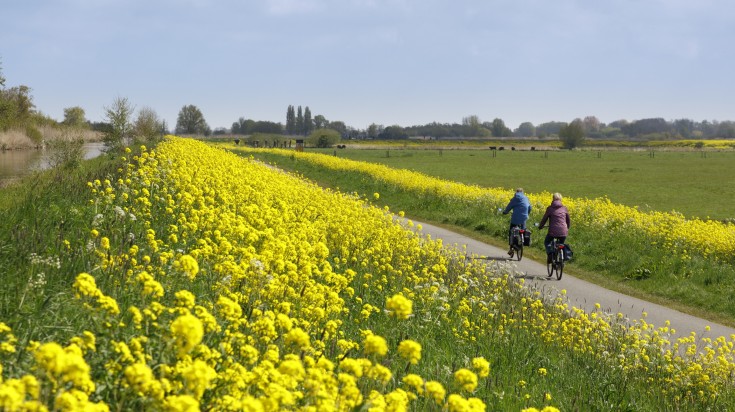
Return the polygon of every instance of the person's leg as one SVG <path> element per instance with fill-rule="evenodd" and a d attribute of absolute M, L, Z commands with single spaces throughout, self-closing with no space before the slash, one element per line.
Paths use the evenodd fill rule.
<path fill-rule="evenodd" d="M 508 255 L 513 258 L 514 253 L 513 246 L 512 248 L 513 242 L 513 238 L 512 233 L 513 235 L 513 228 L 518 225 L 516 225 L 511 223 L 509 227 L 508 234 L 508 238 L 509 248 Z"/>
<path fill-rule="evenodd" d="M 547 234 L 544 240 L 544 244 L 547 255 L 547 264 L 552 262 L 551 261 L 552 252 L 551 249 L 551 245 L 553 238 L 554 237 Z"/>

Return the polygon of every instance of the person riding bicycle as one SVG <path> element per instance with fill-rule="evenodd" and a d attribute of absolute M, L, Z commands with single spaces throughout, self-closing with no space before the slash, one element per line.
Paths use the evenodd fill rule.
<path fill-rule="evenodd" d="M 518 227 L 522 229 L 526 228 L 526 222 L 531 210 L 531 206 L 530 202 L 523 192 L 523 188 L 517 188 L 514 196 L 510 201 L 502 213 L 506 214 L 512 211 L 509 230 L 509 242 L 510 248 L 508 255 L 512 258 L 514 253 L 512 232 L 514 227 Z"/>
<path fill-rule="evenodd" d="M 549 225 L 548 232 L 545 238 L 544 243 L 547 254 L 547 263 L 551 263 L 552 256 L 551 245 L 553 238 L 557 238 L 560 243 L 564 243 L 568 235 L 568 231 L 570 227 L 570 217 L 567 209 L 562 203 L 562 195 L 559 193 L 554 193 L 551 205 L 547 208 L 538 227 L 542 230 L 548 219 Z"/>

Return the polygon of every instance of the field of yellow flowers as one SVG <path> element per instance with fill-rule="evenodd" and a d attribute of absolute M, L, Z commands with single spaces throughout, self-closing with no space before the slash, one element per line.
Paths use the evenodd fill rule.
<path fill-rule="evenodd" d="M 68 257 L 84 254 L 90 263 L 85 271 L 74 275 L 69 285 L 77 325 L 66 339 L 19 341 L 21 323 L 0 323 L 0 407 L 4 410 L 106 411 L 111 410 L 189 411 L 206 410 L 247 411 L 412 410 L 461 411 L 506 410 L 678 410 L 727 409 L 735 406 L 733 341 L 690 336 L 670 343 L 668 326 L 655 328 L 645 322 L 602 312 L 584 313 L 565 304 L 564 293 L 552 297 L 529 291 L 505 269 L 492 270 L 418 233 L 387 209 L 371 206 L 371 199 L 323 189 L 300 178 L 196 141 L 171 136 L 157 148 L 129 154 L 119 179 L 89 181 L 94 219 L 89 223 L 88 238 L 80 243 L 64 239 Z M 449 185 L 428 190 L 456 190 L 461 201 L 478 201 Z"/>

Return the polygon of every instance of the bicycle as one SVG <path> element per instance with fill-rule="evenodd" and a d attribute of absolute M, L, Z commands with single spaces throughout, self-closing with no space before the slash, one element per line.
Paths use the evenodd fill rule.
<path fill-rule="evenodd" d="M 519 226 L 515 226 L 511 228 L 509 241 L 510 251 L 509 255 L 511 260 L 515 255 L 516 261 L 521 261 L 523 256 L 524 241 L 526 234 L 526 229 L 522 228 Z M 501 208 L 497 208 L 498 213 L 501 213 L 503 209 Z"/>
<path fill-rule="evenodd" d="M 553 237 L 549 246 L 551 253 L 551 257 L 550 262 L 547 262 L 547 276 L 551 277 L 555 274 L 557 280 L 560 280 L 562 277 L 566 259 L 566 245 L 560 242 L 558 237 Z M 539 223 L 534 223 L 534 226 L 539 227 Z"/>
<path fill-rule="evenodd" d="M 565 262 L 565 245 L 562 243 L 560 243 L 558 238 L 554 237 L 550 245 L 551 253 L 551 262 L 547 263 L 547 273 L 548 277 L 552 277 L 553 274 L 556 273 L 556 279 L 559 280 L 562 278 Z"/>
<path fill-rule="evenodd" d="M 526 230 L 518 226 L 514 226 L 511 230 L 511 234 L 510 239 L 511 240 L 510 247 L 513 252 L 515 256 L 517 261 L 521 261 L 523 256 L 524 240 Z M 511 259 L 514 257 L 511 255 Z"/>

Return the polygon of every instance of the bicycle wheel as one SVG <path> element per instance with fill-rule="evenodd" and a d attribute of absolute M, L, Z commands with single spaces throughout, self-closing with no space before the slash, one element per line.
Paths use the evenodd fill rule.
<path fill-rule="evenodd" d="M 551 262 L 547 263 L 547 276 L 550 277 L 553 275 L 554 271 L 554 254 L 552 254 L 552 257 Z"/>
<path fill-rule="evenodd" d="M 565 261 L 564 263 L 564 253 L 563 249 L 560 249 L 556 255 L 557 260 L 556 265 L 556 277 L 558 281 L 562 278 Z"/>
<path fill-rule="evenodd" d="M 516 257 L 517 261 L 521 261 L 523 254 L 523 244 L 521 243 L 516 249 Z"/>

